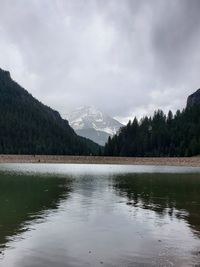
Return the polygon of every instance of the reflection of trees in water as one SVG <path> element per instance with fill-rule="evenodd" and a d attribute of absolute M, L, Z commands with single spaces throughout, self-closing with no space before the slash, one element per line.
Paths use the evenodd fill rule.
<path fill-rule="evenodd" d="M 48 210 L 52 210 L 57 209 L 61 200 L 67 198 L 69 193 L 71 190 L 71 180 L 57 177 L 21 175 L 0 174 L 0 245 L 2 248 L 5 247 L 7 242 L 9 238 L 22 232 L 26 230 L 25 224 L 29 223 L 33 220 L 41 218 L 45 218 Z"/>
<path fill-rule="evenodd" d="M 130 174 L 128 175 L 118 175 L 113 178 L 113 186 L 115 190 L 120 196 L 124 196 L 128 198 L 127 204 L 143 208 L 152 210 L 163 216 L 167 213 L 171 216 L 175 216 L 177 218 L 186 219 L 194 231 L 200 236 L 200 174 Z"/>

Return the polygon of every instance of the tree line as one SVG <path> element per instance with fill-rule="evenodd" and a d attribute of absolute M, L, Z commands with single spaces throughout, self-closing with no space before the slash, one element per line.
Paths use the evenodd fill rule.
<path fill-rule="evenodd" d="M 194 105 L 194 106 L 185 108 L 182 111 L 178 110 L 174 115 L 170 110 L 166 116 L 162 110 L 155 111 L 153 116 L 148 117 L 146 116 L 139 120 L 135 117 L 133 121 L 129 121 L 127 125 L 121 128 L 117 134 L 109 138 L 105 146 L 104 153 L 107 156 L 144 156 L 148 157 L 153 156 L 157 157 L 164 156 L 192 156 L 200 154 L 200 105 Z"/>

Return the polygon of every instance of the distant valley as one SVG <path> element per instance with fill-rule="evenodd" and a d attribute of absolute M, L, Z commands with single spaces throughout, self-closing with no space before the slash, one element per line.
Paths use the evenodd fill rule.
<path fill-rule="evenodd" d="M 182 157 L 200 155 L 200 88 L 188 97 L 186 106 L 182 111 L 178 110 L 173 114 L 170 110 L 167 115 L 161 110 L 155 111 L 153 116 L 146 116 L 139 120 L 136 117 L 125 126 L 110 116 L 92 106 L 88 106 L 79 108 L 70 113 L 64 120 L 58 112 L 40 102 L 12 79 L 9 72 L 0 69 L 0 154 L 51 155 L 94 155 L 140 157 Z"/>

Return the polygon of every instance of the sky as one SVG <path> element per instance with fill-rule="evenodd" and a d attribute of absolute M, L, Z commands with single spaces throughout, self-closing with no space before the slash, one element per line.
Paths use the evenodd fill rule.
<path fill-rule="evenodd" d="M 130 118 L 153 114 L 155 109 L 162 109 L 166 112 L 184 108 L 187 96 L 197 90 L 200 86 L 200 0 L 78 0 L 0 0 L 0 68 L 9 70 L 13 79 L 25 88 L 35 97 L 44 103 L 59 111 L 63 116 L 75 108 L 86 105 L 92 105 L 98 108 L 125 123 Z"/>

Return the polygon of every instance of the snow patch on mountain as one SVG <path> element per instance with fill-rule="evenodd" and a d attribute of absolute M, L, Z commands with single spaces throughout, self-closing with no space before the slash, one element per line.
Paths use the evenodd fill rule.
<path fill-rule="evenodd" d="M 69 123 L 74 130 L 80 134 L 84 131 L 84 136 L 86 136 L 87 138 L 87 132 L 86 130 L 92 129 L 97 132 L 97 137 L 99 132 L 102 132 L 108 134 L 103 138 L 106 138 L 104 144 L 107 140 L 107 137 L 110 136 L 114 135 L 119 129 L 119 128 L 123 126 L 122 124 L 113 118 L 106 114 L 102 112 L 96 108 L 92 106 L 85 106 L 76 109 L 66 116 L 69 122 Z M 90 137 L 91 139 L 91 130 L 89 135 L 88 133 L 88 139 Z M 102 138 L 101 140 L 101 145 L 102 143 Z M 97 141 L 97 139 L 94 140 Z"/>
<path fill-rule="evenodd" d="M 119 129 L 119 128 L 123 126 L 121 123 L 104 113 L 100 111 L 96 108 L 92 106 L 85 106 L 87 107 L 82 107 L 78 108 L 70 113 L 67 118 L 70 124 L 74 129 L 74 130 L 87 129 L 94 129 L 97 131 L 102 131 L 107 133 L 111 135 L 115 134 Z"/>

